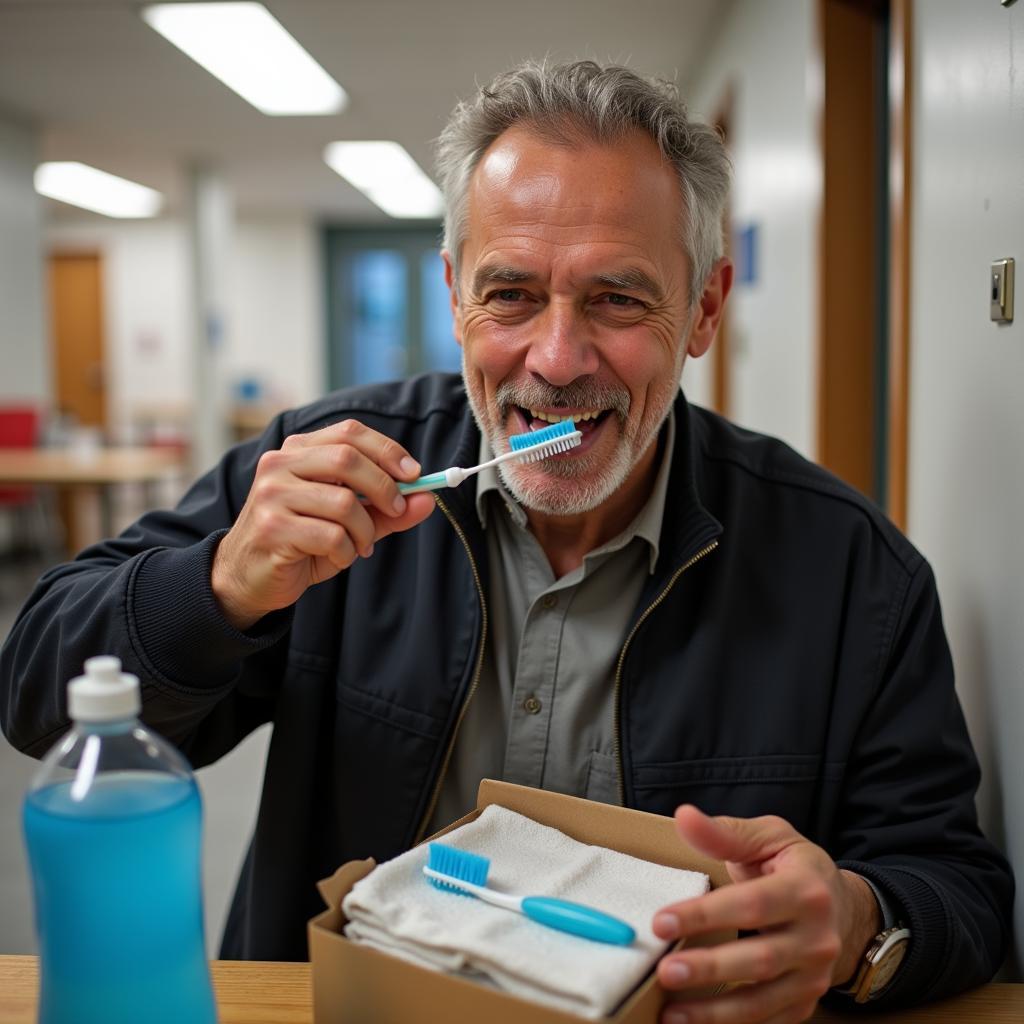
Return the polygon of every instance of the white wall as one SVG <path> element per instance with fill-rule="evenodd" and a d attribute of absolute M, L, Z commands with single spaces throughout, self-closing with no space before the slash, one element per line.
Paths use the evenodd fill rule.
<path fill-rule="evenodd" d="M 193 390 L 193 344 L 191 254 L 186 223 L 177 220 L 117 221 L 92 217 L 78 221 L 58 221 L 45 228 L 46 248 L 99 250 L 103 259 L 108 385 L 111 426 L 123 430 L 141 409 L 159 420 L 161 409 L 172 419 L 175 410 L 188 409 Z M 322 391 L 323 305 L 316 228 L 308 219 L 297 217 L 241 219 L 235 224 L 229 280 L 224 359 L 225 389 L 238 377 L 260 377 L 273 400 L 290 405 L 310 400 Z"/>
<path fill-rule="evenodd" d="M 40 203 L 33 186 L 33 174 L 36 163 L 36 135 L 32 128 L 0 114 L 0 400 L 36 400 L 48 405 L 51 394 L 47 343 L 41 239 L 42 231 Z"/>
<path fill-rule="evenodd" d="M 188 402 L 191 378 L 190 295 L 187 240 L 180 224 L 166 220 L 118 221 L 96 216 L 79 222 L 62 221 L 46 226 L 46 251 L 99 251 L 102 259 L 105 362 L 108 415 L 113 429 L 123 428 L 131 419 L 135 410 L 182 406 Z"/>
<path fill-rule="evenodd" d="M 731 217 L 737 226 L 757 225 L 757 278 L 752 284 L 736 286 L 730 299 L 732 362 L 730 416 L 741 424 L 780 437 L 811 458 L 815 455 L 816 293 L 816 229 L 821 188 L 821 162 L 815 124 L 820 92 L 811 62 L 815 5 L 809 0 L 736 0 L 689 93 L 690 110 L 710 121 L 718 115 L 727 89 L 733 94 L 729 142 L 734 161 L 735 178 Z M 700 403 L 710 401 L 710 356 L 687 365 L 683 382 L 689 396 Z"/>
<path fill-rule="evenodd" d="M 263 378 L 278 404 L 291 406 L 311 401 L 325 391 L 325 379 L 323 270 L 319 234 L 313 223 L 300 217 L 241 218 L 236 225 L 234 274 L 230 302 L 230 334 L 226 362 L 233 377 L 252 375 Z"/>
<path fill-rule="evenodd" d="M 913 256 L 909 480 L 909 534 L 935 566 L 962 699 L 985 775 L 978 805 L 989 833 L 1007 849 L 1024 887 L 1024 601 L 1024 484 L 1020 465 L 1024 447 L 1024 211 L 1024 76 L 1015 62 L 1024 58 L 1024 8 L 941 0 L 915 4 Z M 991 260 L 1011 256 L 1017 260 L 1017 314 L 1013 325 L 995 325 L 989 321 L 988 271 Z M 1017 899 L 1018 969 L 1024 970 L 1024 900 Z"/>

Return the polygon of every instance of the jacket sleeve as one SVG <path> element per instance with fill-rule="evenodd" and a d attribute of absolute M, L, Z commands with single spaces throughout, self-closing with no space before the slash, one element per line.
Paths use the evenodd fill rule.
<path fill-rule="evenodd" d="M 149 512 L 118 537 L 87 548 L 73 561 L 53 568 L 41 577 L 18 616 L 0 652 L 0 726 L 14 747 L 40 757 L 69 726 L 66 705 L 66 684 L 82 671 L 84 659 L 99 654 L 118 655 L 127 671 L 137 674 L 141 683 L 144 720 L 181 749 L 197 767 L 217 759 L 270 716 L 282 671 L 283 645 L 275 643 L 286 633 L 292 617 L 287 609 L 267 616 L 246 634 L 233 629 L 222 614 L 211 590 L 210 573 L 215 548 L 245 502 L 260 454 L 284 442 L 280 417 L 259 440 L 235 447 L 188 491 L 175 510 Z"/>
<path fill-rule="evenodd" d="M 889 989 L 869 1007 L 886 1009 L 945 997 L 990 980 L 1001 964 L 1009 942 L 1014 886 L 1009 864 L 978 830 L 974 800 L 980 774 L 953 683 L 953 669 L 932 572 L 922 559 L 895 614 L 877 693 L 863 722 L 848 770 L 836 844 L 839 866 L 861 874 L 875 883 L 912 932 L 908 954 Z"/>

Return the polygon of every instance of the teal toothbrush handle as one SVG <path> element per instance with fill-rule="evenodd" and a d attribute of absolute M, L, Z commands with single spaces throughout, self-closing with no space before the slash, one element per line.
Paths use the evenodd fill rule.
<path fill-rule="evenodd" d="M 398 483 L 398 490 L 404 495 L 425 491 L 431 491 L 440 489 L 447 486 L 446 477 L 444 471 L 423 476 L 410 483 Z"/>
<path fill-rule="evenodd" d="M 421 492 L 438 490 L 448 486 L 446 475 L 444 471 L 423 476 L 410 483 L 397 482 L 397 486 L 401 494 L 406 495 Z M 369 499 L 359 493 L 358 500 L 363 504 L 369 504 Z"/>
<path fill-rule="evenodd" d="M 526 916 L 549 927 L 593 940 L 618 945 L 630 945 L 635 939 L 635 930 L 621 920 L 581 904 L 548 897 L 526 897 L 521 900 L 521 909 Z"/>

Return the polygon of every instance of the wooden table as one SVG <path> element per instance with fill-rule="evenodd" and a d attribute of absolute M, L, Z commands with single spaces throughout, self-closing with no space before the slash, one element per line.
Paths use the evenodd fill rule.
<path fill-rule="evenodd" d="M 0 448 L 0 485 L 47 485 L 68 491 L 71 502 L 68 547 L 72 554 L 98 538 L 97 532 L 110 537 L 114 532 L 110 487 L 125 483 L 140 483 L 149 487 L 182 467 L 182 456 L 177 449 L 154 447 L 115 447 L 92 450 Z M 100 505 L 100 528 L 90 530 L 85 525 L 88 503 L 94 501 L 98 494 Z"/>
<path fill-rule="evenodd" d="M 221 1024 L 313 1024 L 309 964 L 215 961 L 211 965 Z M 1024 1021 L 1024 985 L 991 984 L 966 995 L 924 1008 L 900 1013 L 871 1015 L 870 1024 L 1018 1024 Z M 0 1024 L 35 1024 L 37 962 L 33 956 L 0 956 Z M 848 1024 L 857 1018 L 821 1010 L 812 1017 L 813 1024 Z"/>

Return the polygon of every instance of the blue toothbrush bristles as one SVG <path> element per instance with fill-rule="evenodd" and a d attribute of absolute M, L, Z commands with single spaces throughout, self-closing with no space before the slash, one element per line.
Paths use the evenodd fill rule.
<path fill-rule="evenodd" d="M 430 843 L 429 848 L 429 858 L 428 865 L 430 869 L 449 876 L 454 880 L 460 880 L 479 886 L 486 886 L 490 862 L 486 857 L 440 843 Z M 434 887 L 470 896 L 456 884 L 448 884 L 439 879 L 429 878 Z"/>
<path fill-rule="evenodd" d="M 557 453 L 567 451 L 579 444 L 582 438 L 573 420 L 567 419 L 542 429 L 509 436 L 510 450 L 517 453 L 520 461 L 525 462 L 540 460 Z"/>
<path fill-rule="evenodd" d="M 558 422 L 540 430 L 513 435 L 509 437 L 510 448 L 515 451 L 520 451 L 552 439 L 563 437 L 576 431 L 576 427 L 572 418 Z"/>

